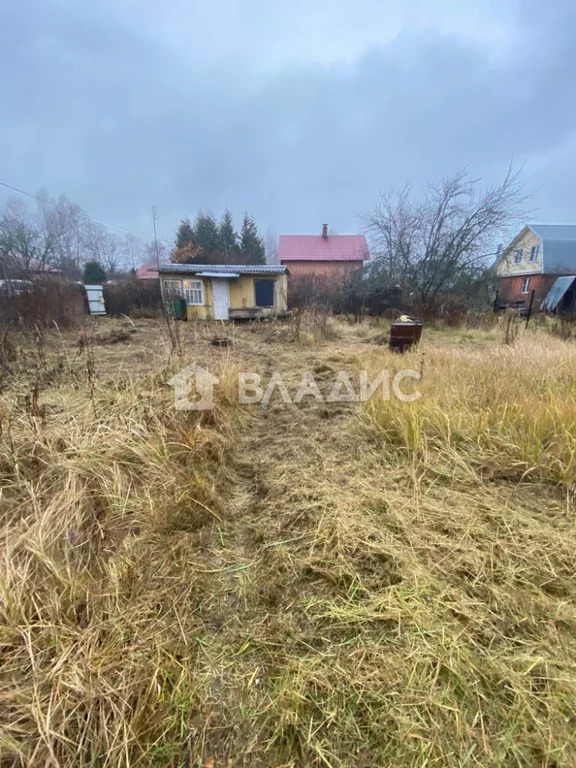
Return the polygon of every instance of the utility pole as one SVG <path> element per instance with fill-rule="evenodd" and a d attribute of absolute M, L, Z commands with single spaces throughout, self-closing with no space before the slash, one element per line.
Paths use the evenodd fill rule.
<path fill-rule="evenodd" d="M 159 249 L 158 245 L 156 224 L 157 216 L 157 211 L 156 206 L 152 206 L 151 210 L 152 214 L 152 218 L 154 238 L 154 242 L 156 257 L 156 263 L 158 271 L 160 266 Z"/>
<path fill-rule="evenodd" d="M 152 206 L 151 210 L 154 239 L 154 244 L 156 256 L 156 262 L 160 291 L 160 295 L 162 311 L 166 319 L 170 335 L 172 339 L 172 332 L 168 315 L 166 311 L 166 304 L 162 282 L 160 278 L 160 260 L 156 226 L 157 212 L 156 206 Z M 172 341 L 173 347 L 174 349 L 174 344 Z"/>

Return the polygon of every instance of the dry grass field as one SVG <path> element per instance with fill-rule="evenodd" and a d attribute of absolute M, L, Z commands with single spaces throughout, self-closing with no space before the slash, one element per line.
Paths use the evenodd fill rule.
<path fill-rule="evenodd" d="M 229 346 L 211 346 L 214 327 L 181 323 L 176 341 L 162 322 L 138 320 L 128 338 L 112 343 L 119 322 L 102 318 L 85 332 L 3 337 L 0 347 L 3 375 L 0 396 L 0 519 L 0 766 L 53 768 L 120 768 L 152 766 L 223 768 L 354 768 L 459 766 L 557 768 L 576 765 L 576 507 L 576 344 L 539 331 L 521 331 L 514 345 L 504 345 L 501 330 L 425 331 L 420 351 L 398 357 L 379 342 L 385 329 L 306 316 L 299 322 L 223 327 Z M 410 403 L 373 397 L 367 404 L 318 402 L 309 396 L 296 406 L 274 396 L 267 406 L 238 404 L 236 380 L 239 371 L 280 372 L 293 393 L 304 371 L 311 371 L 325 393 L 340 370 L 396 371 L 407 366 L 421 372 L 420 399 Z M 168 378 L 193 360 L 219 377 L 214 410 L 175 411 Z"/>

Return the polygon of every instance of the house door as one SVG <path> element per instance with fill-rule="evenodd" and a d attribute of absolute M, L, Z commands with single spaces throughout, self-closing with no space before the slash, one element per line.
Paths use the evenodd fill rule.
<path fill-rule="evenodd" d="M 229 289 L 227 280 L 216 278 L 212 280 L 213 302 L 213 315 L 215 320 L 227 320 L 229 317 Z"/>
<path fill-rule="evenodd" d="M 274 307 L 275 302 L 274 299 L 274 295 L 275 281 L 268 279 L 254 279 L 255 295 L 255 303 L 257 307 Z"/>
<path fill-rule="evenodd" d="M 106 314 L 106 310 L 103 295 L 103 289 L 101 285 L 86 285 L 85 287 L 91 315 L 101 315 Z"/>

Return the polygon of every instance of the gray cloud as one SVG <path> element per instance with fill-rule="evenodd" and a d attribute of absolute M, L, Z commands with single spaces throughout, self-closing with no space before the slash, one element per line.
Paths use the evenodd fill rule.
<path fill-rule="evenodd" d="M 525 0 L 513 22 L 507 17 L 497 29 L 509 29 L 510 39 L 495 41 L 429 28 L 406 27 L 379 46 L 372 43 L 378 36 L 366 33 L 367 47 L 361 52 L 359 31 L 353 37 L 357 55 L 334 58 L 333 46 L 319 52 L 321 61 L 312 61 L 310 35 L 300 62 L 291 59 L 286 31 L 279 35 L 289 65 L 262 67 L 257 51 L 249 57 L 249 39 L 236 60 L 224 55 L 226 45 L 219 39 L 220 58 L 208 55 L 209 43 L 187 50 L 179 33 L 170 45 L 170 27 L 155 35 L 154 16 L 145 14 L 131 25 L 108 12 L 73 2 L 42 2 L 36 0 L 5 9 L 0 46 L 2 180 L 34 191 L 43 184 L 53 192 L 63 191 L 92 214 L 145 232 L 149 231 L 149 206 L 159 205 L 161 233 L 170 238 L 180 217 L 203 206 L 219 212 L 228 205 L 238 218 L 246 207 L 255 214 L 262 230 L 314 232 L 325 219 L 341 232 L 359 229 L 358 213 L 371 205 L 379 189 L 411 179 L 421 184 L 464 165 L 487 179 L 501 175 L 511 158 L 526 165 L 526 184 L 540 187 L 535 200 L 542 220 L 574 220 L 571 190 L 574 176 L 576 43 L 571 35 L 576 15 L 568 2 L 548 2 L 545 17 L 533 0 Z M 265 27 L 254 28 L 244 19 L 243 34 L 251 32 L 255 49 L 264 35 L 268 57 L 275 18 L 269 11 Z"/>

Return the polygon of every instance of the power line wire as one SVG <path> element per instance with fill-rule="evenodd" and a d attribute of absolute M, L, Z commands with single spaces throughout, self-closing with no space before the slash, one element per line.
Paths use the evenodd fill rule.
<path fill-rule="evenodd" d="M 130 233 L 142 239 L 147 243 L 149 242 L 149 238 L 145 235 L 125 227 L 92 217 L 80 209 L 80 215 L 93 222 L 101 225 Z M 41 198 L 35 195 L 5 182 L 0 181 L 0 186 L 2 186 L 13 191 L 31 198 L 41 203 Z"/>

